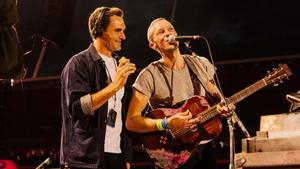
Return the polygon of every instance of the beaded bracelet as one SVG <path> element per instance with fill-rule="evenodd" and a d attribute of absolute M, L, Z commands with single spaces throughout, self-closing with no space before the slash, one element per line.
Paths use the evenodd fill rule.
<path fill-rule="evenodd" d="M 159 131 L 162 131 L 167 129 L 168 127 L 168 123 L 166 118 L 162 119 L 160 119 L 156 121 L 156 125 Z"/>
<path fill-rule="evenodd" d="M 162 123 L 162 127 L 164 128 L 165 131 L 168 127 L 168 123 L 166 118 L 164 118 L 161 123 Z"/>
<path fill-rule="evenodd" d="M 163 131 L 164 129 L 162 125 L 162 120 L 160 119 L 156 121 L 156 125 L 159 131 Z"/>

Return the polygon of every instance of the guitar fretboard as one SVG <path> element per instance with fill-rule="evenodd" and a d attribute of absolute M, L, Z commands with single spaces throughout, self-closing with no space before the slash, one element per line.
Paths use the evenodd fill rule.
<path fill-rule="evenodd" d="M 260 80 L 248 87 L 233 95 L 229 98 L 228 97 L 227 103 L 230 104 L 234 104 L 239 102 L 245 98 L 249 96 L 259 90 L 266 86 L 267 84 L 264 80 L 263 78 L 262 80 Z"/>
<path fill-rule="evenodd" d="M 259 90 L 266 86 L 268 84 L 263 80 L 265 79 L 262 79 L 244 89 L 228 98 L 227 103 L 229 104 L 233 104 L 237 103 L 247 97 Z M 200 116 L 200 115 L 202 116 L 201 119 L 200 123 L 204 123 L 219 114 L 219 113 L 217 110 L 217 105 L 214 105 L 214 106 L 198 115 Z"/>

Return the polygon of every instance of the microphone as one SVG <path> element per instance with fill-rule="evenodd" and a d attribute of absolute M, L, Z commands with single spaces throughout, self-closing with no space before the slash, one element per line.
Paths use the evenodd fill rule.
<path fill-rule="evenodd" d="M 112 55 L 117 61 L 118 62 L 121 58 L 117 53 L 113 52 L 112 51 Z"/>
<path fill-rule="evenodd" d="M 202 36 L 198 35 L 190 35 L 176 36 L 176 37 L 171 35 L 170 37 L 169 35 L 169 42 L 172 43 L 176 43 L 176 41 L 184 41 L 182 42 L 193 40 L 198 40 L 202 38 Z"/>

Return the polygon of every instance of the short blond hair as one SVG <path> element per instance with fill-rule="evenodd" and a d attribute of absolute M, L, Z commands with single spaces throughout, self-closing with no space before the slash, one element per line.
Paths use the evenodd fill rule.
<path fill-rule="evenodd" d="M 160 17 L 161 18 L 154 19 L 150 24 L 147 31 L 147 38 L 149 42 L 153 42 L 153 31 L 151 31 L 153 25 L 157 22 L 162 20 L 166 20 L 167 22 L 167 19 Z"/>

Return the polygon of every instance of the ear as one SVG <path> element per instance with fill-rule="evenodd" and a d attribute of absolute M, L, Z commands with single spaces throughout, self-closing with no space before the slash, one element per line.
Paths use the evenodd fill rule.
<path fill-rule="evenodd" d="M 108 38 L 106 33 L 104 31 L 100 37 L 99 35 L 99 38 L 105 41 L 107 41 Z"/>
<path fill-rule="evenodd" d="M 156 50 L 156 48 L 157 48 L 155 43 L 153 42 L 149 42 L 149 47 L 154 50 Z"/>

